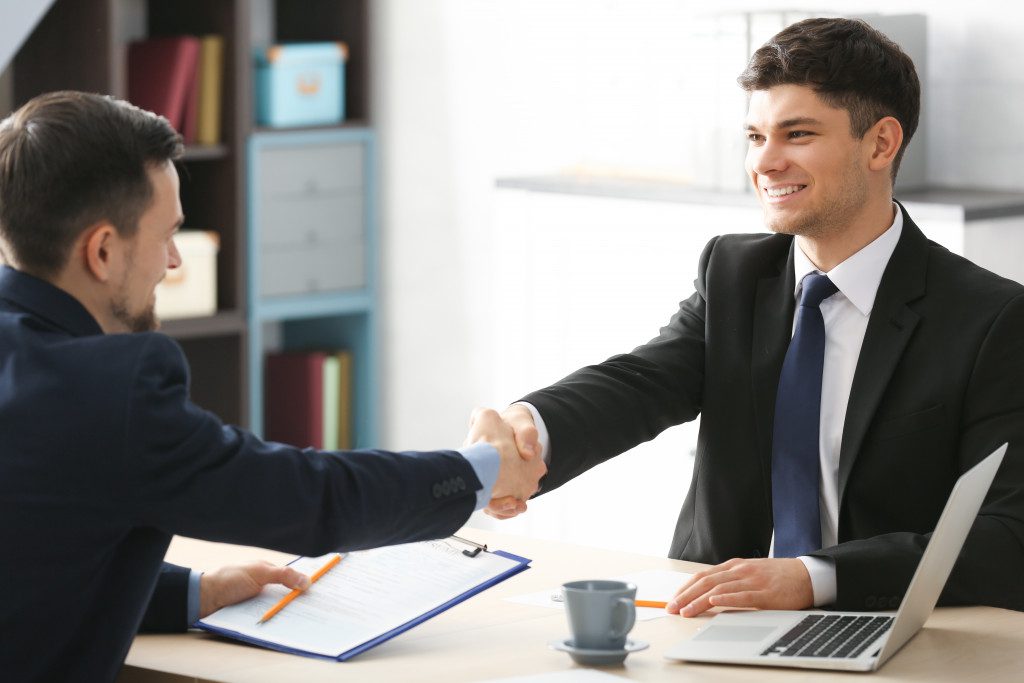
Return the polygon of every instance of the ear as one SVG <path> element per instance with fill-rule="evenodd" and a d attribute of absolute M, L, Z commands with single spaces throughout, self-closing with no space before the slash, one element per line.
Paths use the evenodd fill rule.
<path fill-rule="evenodd" d="M 94 278 L 100 282 L 105 283 L 111 279 L 115 269 L 119 268 L 120 252 L 123 248 L 123 241 L 116 229 L 112 224 L 105 222 L 96 225 L 85 231 L 80 239 L 80 246 L 85 270 Z"/>
<path fill-rule="evenodd" d="M 903 133 L 901 124 L 894 117 L 888 116 L 878 121 L 866 134 L 864 139 L 870 153 L 869 168 L 873 171 L 880 171 L 890 169 L 903 141 Z"/>

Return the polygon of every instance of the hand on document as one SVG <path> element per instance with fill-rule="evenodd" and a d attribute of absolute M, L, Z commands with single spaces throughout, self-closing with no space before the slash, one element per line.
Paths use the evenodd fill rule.
<path fill-rule="evenodd" d="M 527 412 L 532 434 L 515 430 L 509 422 L 492 409 L 476 409 L 471 416 L 469 433 L 466 439 L 466 445 L 482 441 L 490 444 L 498 450 L 501 460 L 498 479 L 492 492 L 492 500 L 486 511 L 494 516 L 511 517 L 526 510 L 526 500 L 538 491 L 540 478 L 548 471 L 536 445 L 536 431 Z M 496 506 L 502 515 L 494 514 Z"/>
<path fill-rule="evenodd" d="M 281 584 L 291 589 L 305 589 L 309 584 L 309 577 L 290 567 L 280 567 L 267 562 L 252 562 L 244 565 L 224 567 L 212 572 L 204 573 L 200 579 L 200 602 L 199 617 L 204 618 L 223 607 L 235 604 L 257 596 L 266 584 Z"/>

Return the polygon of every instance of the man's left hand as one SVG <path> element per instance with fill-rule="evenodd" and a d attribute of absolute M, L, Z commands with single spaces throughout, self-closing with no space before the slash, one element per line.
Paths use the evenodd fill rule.
<path fill-rule="evenodd" d="M 291 567 L 274 565 L 268 562 L 254 562 L 243 565 L 224 567 L 214 571 L 205 573 L 200 577 L 200 602 L 199 617 L 203 618 L 223 607 L 247 600 L 259 594 L 264 586 L 270 584 L 282 584 L 291 589 L 299 588 L 304 589 L 310 584 L 308 577 Z"/>
<path fill-rule="evenodd" d="M 802 561 L 794 558 L 741 559 L 736 558 L 697 573 L 677 591 L 675 596 L 667 605 L 667 611 L 687 617 L 694 617 L 713 607 L 798 610 L 813 606 L 813 591 L 810 577 Z"/>

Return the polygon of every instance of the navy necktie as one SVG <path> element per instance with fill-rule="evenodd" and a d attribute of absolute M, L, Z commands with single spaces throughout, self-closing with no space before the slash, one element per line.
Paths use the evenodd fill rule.
<path fill-rule="evenodd" d="M 819 498 L 819 438 L 821 390 L 825 343 L 824 321 L 819 306 L 822 301 L 836 292 L 838 288 L 824 275 L 812 273 L 803 278 L 802 292 L 797 313 L 795 331 L 785 357 L 779 382 L 775 411 L 772 456 L 772 490 L 775 557 L 796 557 L 821 548 Z"/>

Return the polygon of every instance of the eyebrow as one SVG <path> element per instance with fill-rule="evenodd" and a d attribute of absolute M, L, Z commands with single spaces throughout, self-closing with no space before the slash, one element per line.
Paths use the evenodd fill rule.
<path fill-rule="evenodd" d="M 786 119 L 778 123 L 775 127 L 778 129 L 784 129 L 798 126 L 815 125 L 822 125 L 821 121 L 812 117 L 796 117 L 794 118 Z M 752 131 L 756 131 L 758 130 L 757 126 L 747 122 L 744 127 L 745 130 Z"/>

